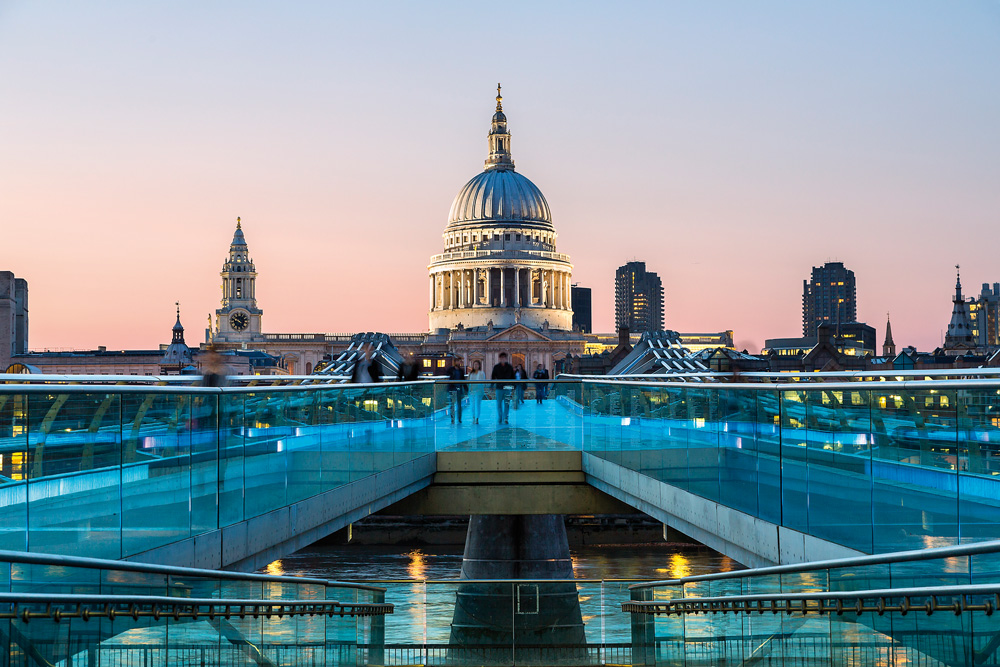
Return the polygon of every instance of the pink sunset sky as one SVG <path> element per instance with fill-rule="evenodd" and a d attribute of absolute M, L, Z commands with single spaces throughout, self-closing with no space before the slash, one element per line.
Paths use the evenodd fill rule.
<path fill-rule="evenodd" d="M 239 215 L 259 274 L 257 292 L 267 332 L 413 332 L 427 329 L 427 261 L 438 251 L 452 198 L 482 167 L 497 81 L 501 81 L 517 169 L 541 187 L 551 205 L 561 251 L 572 255 L 575 282 L 593 288 L 594 330 L 612 331 L 614 268 L 631 259 L 642 260 L 664 280 L 667 327 L 685 332 L 735 329 L 737 345 L 758 352 L 765 338 L 801 335 L 801 285 L 813 266 L 839 259 L 857 274 L 859 317 L 882 333 L 890 311 L 897 345 L 939 346 L 950 316 L 956 263 L 968 296 L 1000 278 L 1000 2 L 905 2 L 534 3 L 0 2 L 0 268 L 29 280 L 31 348 L 151 348 L 168 341 L 178 300 L 189 343 L 198 343 L 221 296 L 219 274 Z"/>

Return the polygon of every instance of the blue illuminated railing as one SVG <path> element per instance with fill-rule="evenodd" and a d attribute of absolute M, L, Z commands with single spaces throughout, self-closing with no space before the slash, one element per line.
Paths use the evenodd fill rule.
<path fill-rule="evenodd" d="M 230 572 L 43 554 L 0 551 L 0 665 L 108 664 L 156 665 L 301 664 L 345 665 L 384 664 L 384 616 L 393 612 L 393 606 L 385 603 L 385 588 L 316 579 Z"/>
<path fill-rule="evenodd" d="M 653 478 L 756 517 L 868 553 L 951 545 L 999 537 L 995 520 L 1000 509 L 1000 382 L 993 380 L 862 382 L 763 385 L 715 384 L 704 385 L 591 381 L 584 383 L 585 451 Z"/>
<path fill-rule="evenodd" d="M 118 559 L 248 519 L 393 467 L 433 451 L 433 384 L 406 385 L 219 389 L 125 386 L 0 386 L 0 548 L 66 554 Z"/>
<path fill-rule="evenodd" d="M 1000 638 L 1000 551 L 999 541 L 709 574 L 632 585 L 630 602 L 621 606 L 632 615 L 633 665 L 712 665 L 728 663 L 837 665 L 850 664 L 933 664 L 964 665 L 995 664 Z"/>
<path fill-rule="evenodd" d="M 755 517 L 868 553 L 958 544 L 998 537 L 995 522 L 1000 502 L 1000 379 L 754 383 L 579 380 L 476 383 L 423 382 L 370 385 L 288 385 L 277 387 L 227 387 L 35 384 L 0 385 L 0 548 L 120 559 L 240 522 L 401 465 L 435 451 L 560 449 L 584 452 Z"/>

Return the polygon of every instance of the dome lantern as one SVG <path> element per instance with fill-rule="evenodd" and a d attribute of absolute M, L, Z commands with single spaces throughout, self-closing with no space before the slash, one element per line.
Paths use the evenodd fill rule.
<path fill-rule="evenodd" d="M 496 111 L 492 119 L 491 130 L 488 136 L 490 153 L 485 163 L 485 170 L 514 170 L 514 163 L 510 151 L 510 135 L 507 129 L 507 121 L 502 109 L 502 102 L 501 87 L 498 82 L 496 102 L 497 101 Z"/>

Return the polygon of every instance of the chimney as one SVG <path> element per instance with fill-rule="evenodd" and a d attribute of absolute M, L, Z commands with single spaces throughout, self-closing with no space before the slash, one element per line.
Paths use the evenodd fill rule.
<path fill-rule="evenodd" d="M 630 330 L 628 326 L 624 327 L 620 327 L 618 330 L 618 346 L 622 347 L 626 346 L 630 344 Z"/>

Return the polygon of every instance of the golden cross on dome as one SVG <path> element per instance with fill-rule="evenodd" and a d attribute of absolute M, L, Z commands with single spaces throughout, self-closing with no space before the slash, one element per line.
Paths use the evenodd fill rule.
<path fill-rule="evenodd" d="M 238 215 L 237 220 L 237 229 L 240 229 L 241 227 L 241 219 Z"/>
<path fill-rule="evenodd" d="M 498 82 L 497 91 L 497 95 L 496 99 L 497 103 L 496 111 L 501 113 L 502 109 L 502 103 L 501 86 Z"/>

